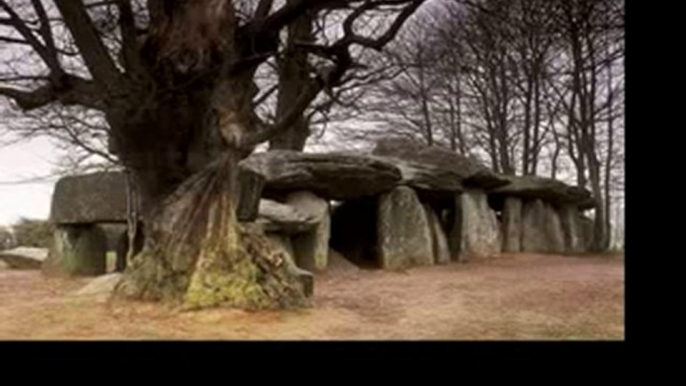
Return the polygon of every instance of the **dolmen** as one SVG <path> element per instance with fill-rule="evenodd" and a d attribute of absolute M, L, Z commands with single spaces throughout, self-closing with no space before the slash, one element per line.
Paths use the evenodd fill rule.
<path fill-rule="evenodd" d="M 370 152 L 306 153 L 282 150 L 252 154 L 240 163 L 241 192 L 237 211 L 239 220 L 261 228 L 274 245 L 288 256 L 293 269 L 304 274 L 328 270 L 330 256 L 342 256 L 359 267 L 398 270 L 419 266 L 460 262 L 497 256 L 503 252 L 580 253 L 586 250 L 590 220 L 582 213 L 594 207 L 589 191 L 547 178 L 507 176 L 495 173 L 475 160 L 438 147 L 419 145 L 404 139 L 381 139 Z M 98 173 L 84 176 L 66 177 L 57 183 L 53 197 L 51 219 L 56 226 L 54 245 L 44 267 L 55 267 L 73 274 L 99 275 L 104 273 L 104 255 L 107 248 L 102 223 L 126 223 L 126 185 L 123 173 Z"/>

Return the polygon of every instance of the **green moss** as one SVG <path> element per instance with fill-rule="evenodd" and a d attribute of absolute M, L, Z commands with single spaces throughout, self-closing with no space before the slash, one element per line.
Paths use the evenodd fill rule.
<path fill-rule="evenodd" d="M 243 232 L 241 238 L 243 242 L 231 246 L 223 245 L 206 246 L 199 260 L 186 294 L 184 304 L 187 309 L 205 308 L 218 306 L 233 307 L 251 310 L 303 306 L 307 304 L 302 288 L 286 270 L 285 265 L 273 256 L 273 251 L 264 236 Z"/>
<path fill-rule="evenodd" d="M 308 304 L 302 285 L 294 275 L 287 270 L 287 266 L 259 228 L 244 226 L 236 221 L 233 195 L 235 180 L 232 171 L 236 170 L 235 158 L 228 156 L 212 164 L 185 181 L 163 204 L 163 210 L 151 221 L 144 250 L 136 257 L 125 273 L 125 279 L 118 292 L 141 299 L 181 301 L 187 309 L 223 306 L 250 309 L 283 308 L 303 306 Z"/>
<path fill-rule="evenodd" d="M 199 249 L 199 255 L 191 271 L 176 272 L 172 270 L 167 262 L 174 257 L 168 254 L 175 249 L 167 249 L 167 255 L 161 248 L 154 251 L 145 249 L 135 257 L 117 291 L 120 295 L 146 300 L 163 300 L 181 302 L 184 309 L 190 310 L 217 307 L 227 307 L 251 310 L 302 307 L 310 305 L 301 283 L 288 271 L 281 255 L 276 251 L 263 234 L 252 229 L 237 228 L 237 234 L 223 238 L 207 238 Z"/>

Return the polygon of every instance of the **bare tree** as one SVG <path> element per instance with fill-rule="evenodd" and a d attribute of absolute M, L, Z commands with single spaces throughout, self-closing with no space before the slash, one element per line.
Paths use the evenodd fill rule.
<path fill-rule="evenodd" d="M 2 73 L 14 72 L 14 79 L 5 78 L 0 85 L 0 95 L 10 99 L 19 110 L 30 111 L 52 105 L 77 106 L 100 111 L 107 123 L 110 150 L 132 174 L 141 199 L 142 214 L 146 227 L 146 244 L 128 275 L 128 289 L 138 297 L 185 299 L 203 307 L 221 302 L 244 307 L 286 305 L 298 299 L 282 266 L 270 261 L 270 253 L 260 248 L 259 236 L 243 232 L 234 218 L 237 161 L 259 144 L 268 141 L 294 125 L 321 93 L 341 86 L 355 62 L 355 46 L 379 50 L 389 43 L 424 0 L 297 0 L 281 3 L 273 1 L 185 0 L 112 1 L 36 0 L 29 2 L 0 0 L 0 36 L 32 63 L 19 69 L 15 66 L 3 67 Z M 319 65 L 310 66 L 308 79 L 288 108 L 274 123 L 262 119 L 255 105 L 263 86 L 256 83 L 257 70 L 283 54 L 280 33 L 307 15 L 313 17 L 334 10 L 342 11 L 338 37 L 333 41 L 298 45 L 311 56 L 319 58 Z M 386 23 L 369 35 L 361 27 L 369 18 L 385 17 Z M 211 282 L 212 271 L 227 270 L 221 282 Z M 259 281 L 247 273 L 258 271 Z"/>
<path fill-rule="evenodd" d="M 595 214 L 596 250 L 607 249 L 611 231 L 610 214 L 614 196 L 618 196 L 623 164 L 619 144 L 623 136 L 623 2 L 619 0 L 584 0 L 562 1 L 525 0 L 458 0 L 434 4 L 412 21 L 406 38 L 390 45 L 384 61 L 376 66 L 388 68 L 390 76 L 371 88 L 374 92 L 364 103 L 365 116 L 380 124 L 355 138 L 363 140 L 391 134 L 406 136 L 425 143 L 448 147 L 463 154 L 474 153 L 485 154 L 494 170 L 508 174 L 545 174 L 565 179 L 570 171 L 575 173 L 577 185 L 590 188 L 597 203 Z"/>
<path fill-rule="evenodd" d="M 576 166 L 578 184 L 585 187 L 589 183 L 596 202 L 593 249 L 599 251 L 608 248 L 609 224 L 607 217 L 609 213 L 609 193 L 603 194 L 601 151 L 601 139 L 600 116 L 604 110 L 603 106 L 614 106 L 614 96 L 616 92 L 610 75 L 608 86 L 604 91 L 600 73 L 623 55 L 623 2 L 616 0 L 595 1 L 577 0 L 566 2 L 560 2 L 558 15 L 565 49 L 564 55 L 568 58 L 568 85 L 569 101 L 565 101 L 568 113 L 568 129 L 569 153 Z M 609 112 L 608 117 L 608 148 L 606 165 L 613 162 L 614 112 Z M 606 166 L 606 175 L 605 184 L 609 186 L 609 170 Z M 611 111 L 615 107 L 608 107 Z"/>

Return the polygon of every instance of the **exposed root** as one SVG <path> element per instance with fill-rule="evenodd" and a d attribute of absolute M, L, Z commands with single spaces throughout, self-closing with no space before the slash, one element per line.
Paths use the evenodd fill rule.
<path fill-rule="evenodd" d="M 284 256 L 274 249 L 263 233 L 254 227 L 243 226 L 235 219 L 235 162 L 232 157 L 227 156 L 186 181 L 177 190 L 164 204 L 153 225 L 151 235 L 144 248 L 134 259 L 117 291 L 120 295 L 147 300 L 164 300 L 180 302 L 186 310 L 221 306 L 242 308 L 251 310 L 262 309 L 301 307 L 309 304 L 301 283 L 288 269 Z"/>

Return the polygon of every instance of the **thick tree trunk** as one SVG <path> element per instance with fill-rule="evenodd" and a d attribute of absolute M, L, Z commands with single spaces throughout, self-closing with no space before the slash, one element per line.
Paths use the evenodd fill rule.
<path fill-rule="evenodd" d="M 146 229 L 146 240 L 142 251 L 134 258 L 130 267 L 126 270 L 125 279 L 118 288 L 118 294 L 139 299 L 175 301 L 188 308 L 199 308 L 223 306 L 251 309 L 276 308 L 304 306 L 307 302 L 303 286 L 288 268 L 286 257 L 276 251 L 266 237 L 259 229 L 238 223 L 235 213 L 237 190 L 237 162 L 239 157 L 235 153 L 228 152 L 186 180 L 162 201 L 149 211 Z"/>
<path fill-rule="evenodd" d="M 121 295 L 138 299 L 173 301 L 189 308 L 224 306 L 251 309 L 303 306 L 308 302 L 303 285 L 291 271 L 285 257 L 276 250 L 258 228 L 240 225 L 235 216 L 238 196 L 238 162 L 242 155 L 230 141 L 244 130 L 236 112 L 241 96 L 246 94 L 238 82 L 217 86 L 209 92 L 196 89 L 193 94 L 176 93 L 173 98 L 156 100 L 151 105 L 158 108 L 145 111 L 118 128 L 122 159 L 133 175 L 140 197 L 141 213 L 145 229 L 145 239 L 142 251 L 134 256 L 117 291 Z M 217 97 L 226 98 L 218 102 Z"/>

